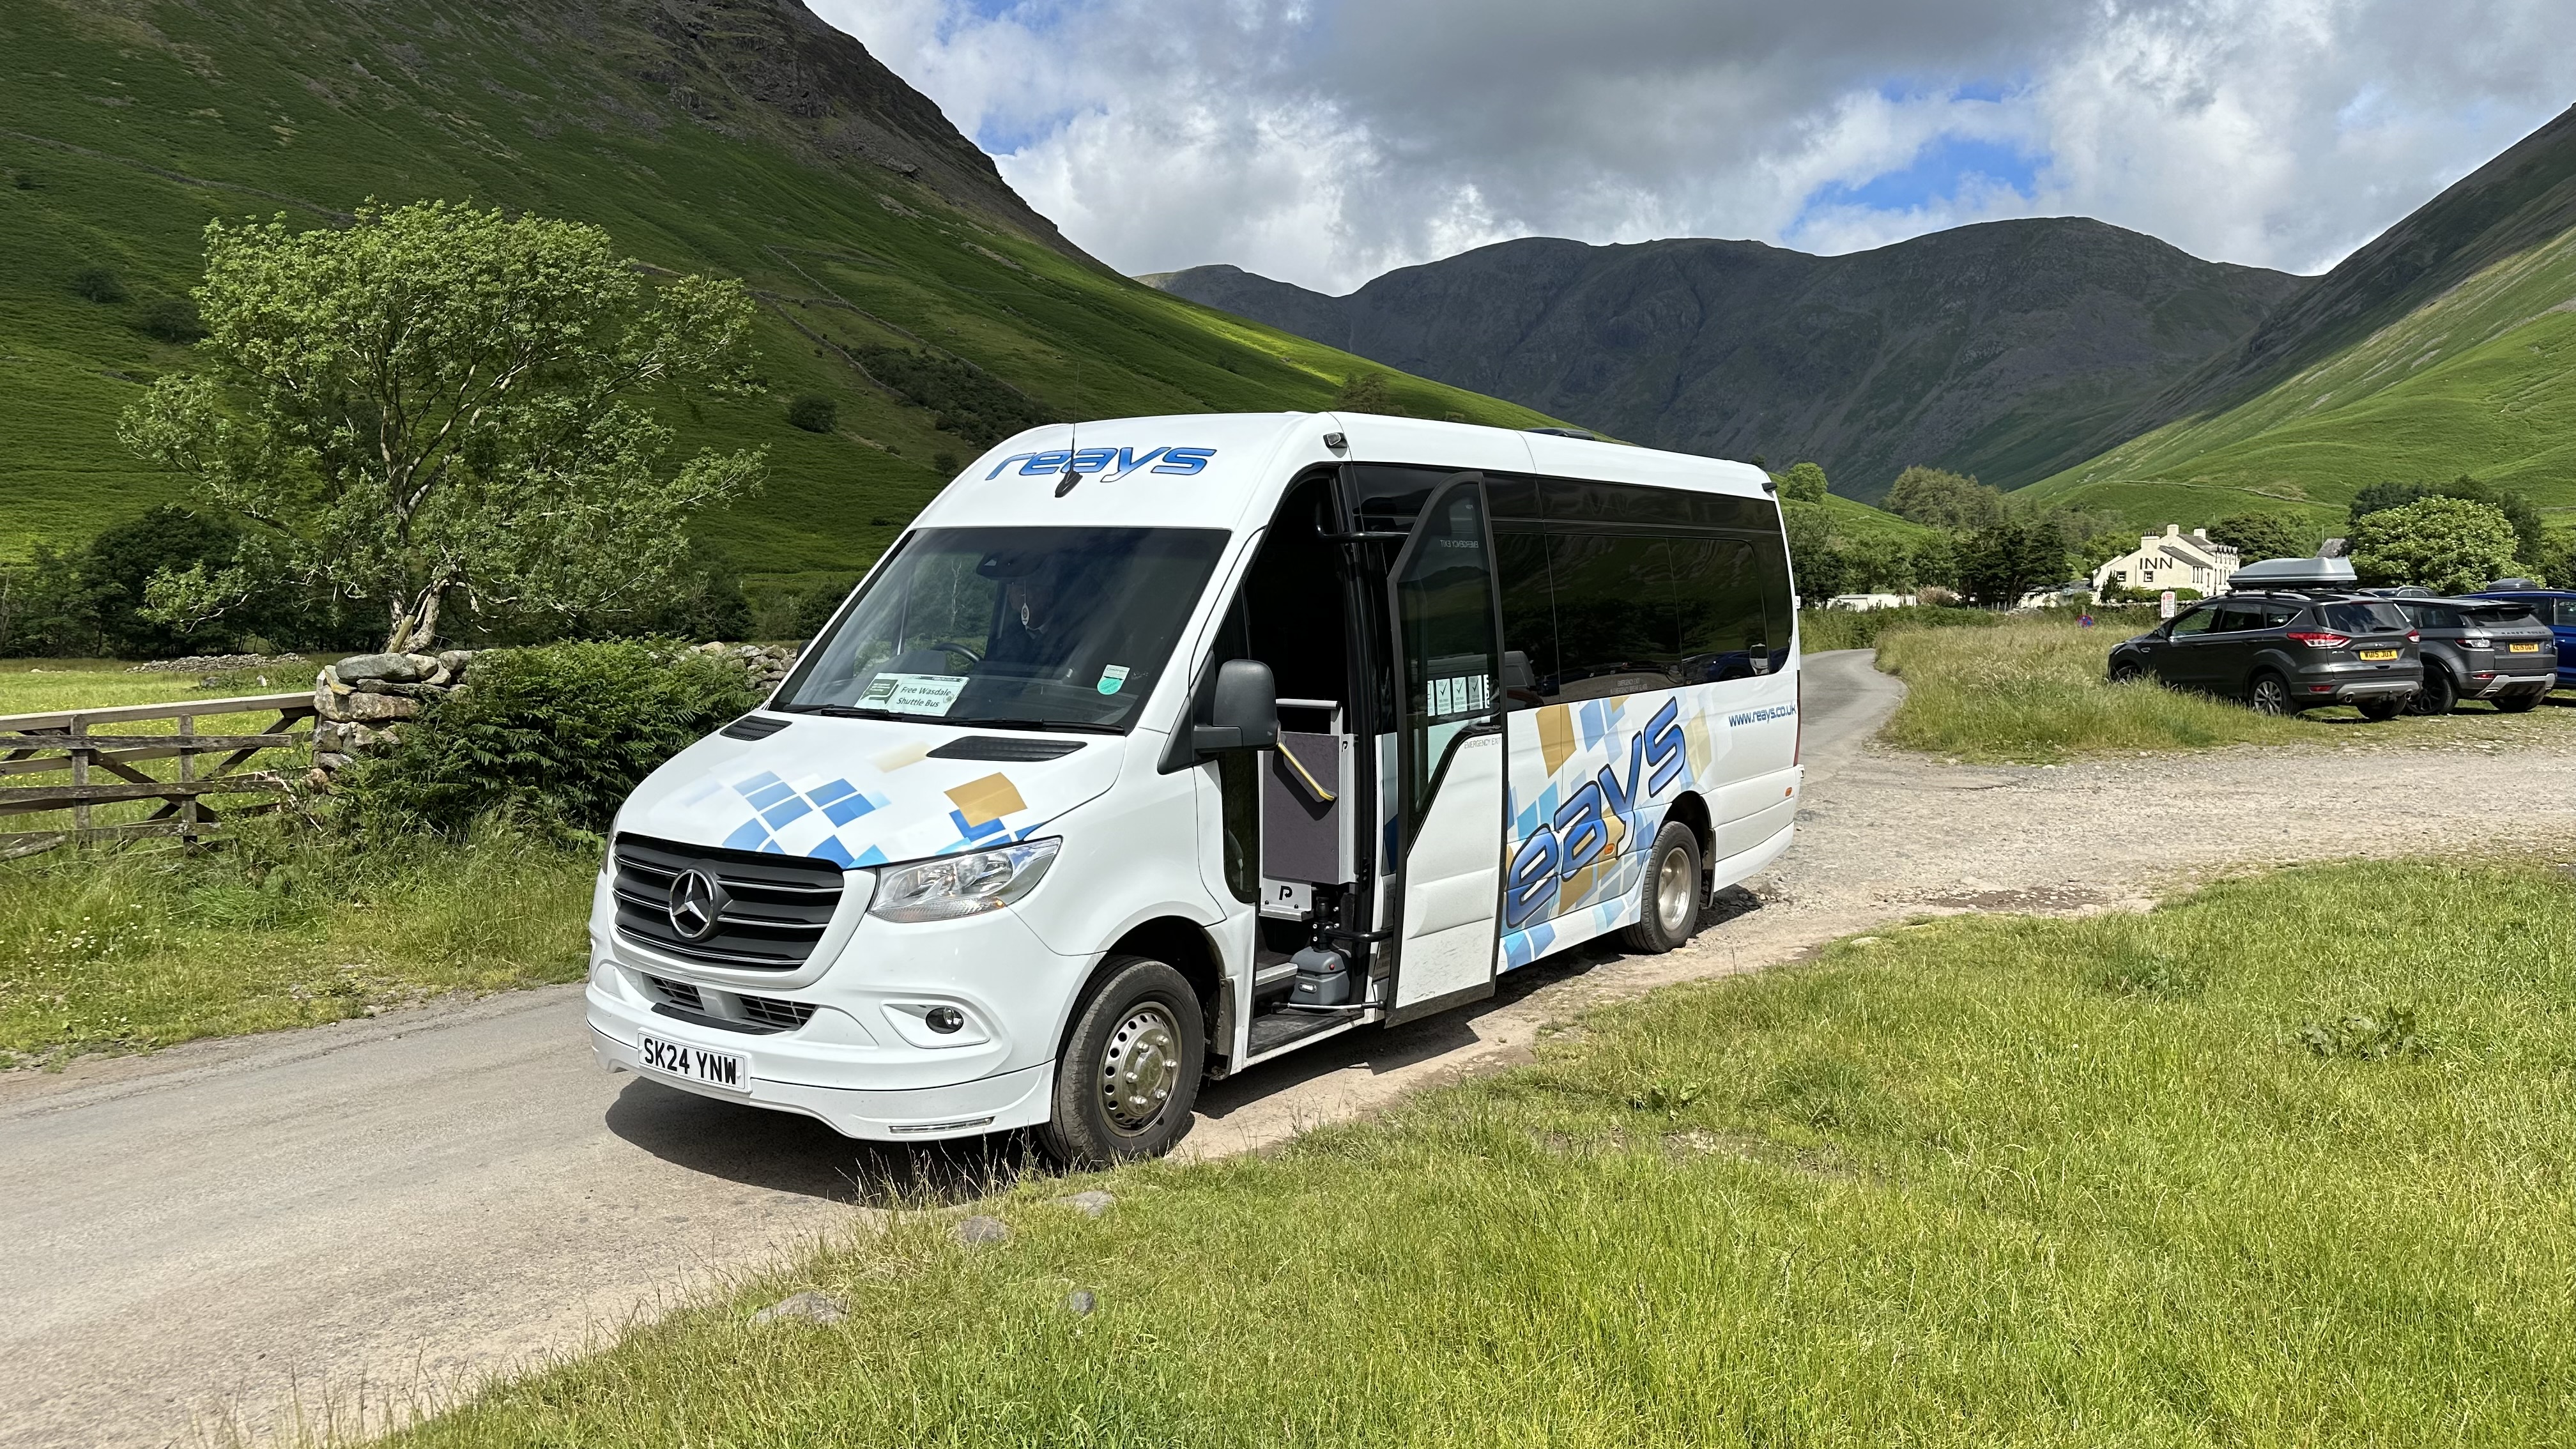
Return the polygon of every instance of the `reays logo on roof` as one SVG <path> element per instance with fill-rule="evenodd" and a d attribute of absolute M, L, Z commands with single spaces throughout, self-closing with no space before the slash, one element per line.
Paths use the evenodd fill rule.
<path fill-rule="evenodd" d="M 1217 450 L 1213 448 L 1186 448 L 1158 447 L 1140 454 L 1131 448 L 1101 448 L 1023 453 L 1001 459 L 986 475 L 989 481 L 1016 463 L 1018 477 L 1045 477 L 1067 472 L 1104 476 L 1113 482 L 1141 468 L 1157 474 L 1192 476 L 1202 472 Z"/>

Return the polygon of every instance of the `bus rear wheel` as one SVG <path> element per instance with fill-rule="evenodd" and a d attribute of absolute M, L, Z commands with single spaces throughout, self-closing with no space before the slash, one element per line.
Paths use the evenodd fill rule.
<path fill-rule="evenodd" d="M 1188 982 L 1168 964 L 1143 957 L 1121 956 L 1104 961 L 1099 984 L 1082 1005 L 1058 1062 L 1049 1121 L 1036 1129 L 1039 1146 L 1053 1161 L 1070 1168 L 1095 1168 L 1166 1153 L 1188 1130 L 1205 1060 L 1206 1044 L 1201 1007 Z"/>
<path fill-rule="evenodd" d="M 1623 938 L 1631 951 L 1660 955 L 1686 943 L 1695 932 L 1701 905 L 1701 865 L 1698 835 L 1683 823 L 1667 821 L 1659 831 L 1648 854 L 1641 889 L 1641 920 L 1627 928 Z"/>

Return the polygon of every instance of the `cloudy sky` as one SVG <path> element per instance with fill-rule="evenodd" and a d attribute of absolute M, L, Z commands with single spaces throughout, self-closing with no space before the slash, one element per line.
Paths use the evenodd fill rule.
<path fill-rule="evenodd" d="M 1221 261 L 1338 293 L 1386 270 L 1518 235 L 1560 235 L 1604 243 L 1680 235 L 1749 237 L 1820 253 L 1857 250 L 1977 219 L 2082 213 L 2154 234 L 2202 257 L 2318 271 L 2576 100 L 2576 0 L 1016 0 L 813 0 L 995 155 L 1011 184 L 1093 254 L 1132 274 Z"/>

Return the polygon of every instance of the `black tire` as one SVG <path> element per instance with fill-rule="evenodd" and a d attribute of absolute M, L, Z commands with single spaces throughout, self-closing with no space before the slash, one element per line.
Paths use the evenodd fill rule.
<path fill-rule="evenodd" d="M 2378 696 L 2357 701 L 2355 706 L 2366 721 L 2383 722 L 2393 719 L 2406 707 L 2407 697 L 2393 696 Z"/>
<path fill-rule="evenodd" d="M 2517 694 L 2497 696 L 2492 702 L 2497 710 L 2504 713 L 2524 713 L 2534 709 L 2543 701 L 2544 694 L 2536 692 L 2527 692 Z"/>
<path fill-rule="evenodd" d="M 1702 903 L 1700 843 L 1696 832 L 1680 822 L 1666 822 L 1659 831 L 1648 854 L 1640 886 L 1641 919 L 1623 931 L 1623 942 L 1632 952 L 1661 955 L 1685 943 L 1695 934 Z"/>
<path fill-rule="evenodd" d="M 2296 713 L 2288 683 L 2285 678 L 2276 672 L 2267 669 L 2256 673 L 2248 683 L 2248 703 L 2253 712 L 2283 717 Z"/>
<path fill-rule="evenodd" d="M 2444 715 L 2454 712 L 2459 702 L 2458 687 L 2443 666 L 2428 663 L 2424 668 L 2422 680 L 2406 707 L 2407 712 L 2420 715 Z"/>
<path fill-rule="evenodd" d="M 2111 666 L 2109 673 L 2109 681 L 2114 684 L 2122 684 L 2143 680 L 2148 677 L 2144 669 L 2132 662 L 2122 662 Z"/>
<path fill-rule="evenodd" d="M 1114 956 L 1104 962 L 1094 988 L 1077 1011 L 1057 1065 L 1050 1120 L 1035 1130 L 1039 1147 L 1056 1163 L 1077 1170 L 1165 1154 L 1188 1130 L 1207 1054 L 1201 1002 L 1184 978 L 1168 964 L 1139 956 Z"/>

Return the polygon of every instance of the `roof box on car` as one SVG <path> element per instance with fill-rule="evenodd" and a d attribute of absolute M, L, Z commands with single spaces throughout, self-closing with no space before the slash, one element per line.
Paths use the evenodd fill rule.
<path fill-rule="evenodd" d="M 2230 588 L 2239 591 L 2254 589 L 2353 589 L 2358 582 L 2354 567 L 2347 558 L 2280 558 L 2265 560 L 2238 568 L 2229 577 Z"/>

